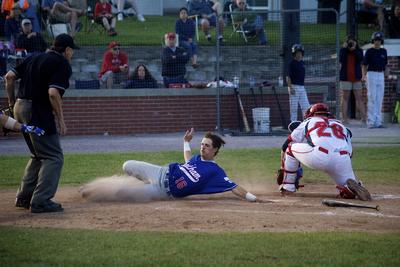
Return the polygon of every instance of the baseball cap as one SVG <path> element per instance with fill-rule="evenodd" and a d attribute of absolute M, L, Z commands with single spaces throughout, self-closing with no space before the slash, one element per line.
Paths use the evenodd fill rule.
<path fill-rule="evenodd" d="M 120 45 L 117 41 L 113 41 L 109 43 L 108 48 L 110 49 L 116 47 L 114 46 L 119 46 Z"/>
<path fill-rule="evenodd" d="M 23 19 L 21 23 L 22 24 L 20 25 L 31 24 L 31 20 L 29 19 Z"/>
<path fill-rule="evenodd" d="M 69 47 L 73 49 L 78 49 L 78 48 L 75 44 L 73 39 L 70 35 L 66 34 L 59 34 L 55 39 L 53 44 L 55 48 L 56 47 L 60 47 L 64 48 Z"/>
<path fill-rule="evenodd" d="M 176 38 L 176 34 L 172 32 L 171 32 L 167 34 L 167 38 L 170 39 L 175 39 Z"/>

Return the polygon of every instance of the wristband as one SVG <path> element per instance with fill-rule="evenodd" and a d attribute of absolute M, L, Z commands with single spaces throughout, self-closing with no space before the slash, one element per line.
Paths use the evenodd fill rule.
<path fill-rule="evenodd" d="M 187 151 L 191 151 L 190 145 L 189 142 L 185 141 L 184 143 L 184 147 L 183 148 L 184 152 Z"/>
<path fill-rule="evenodd" d="M 17 121 L 14 119 L 10 117 L 8 117 L 8 118 L 4 126 L 4 127 L 8 129 L 13 130 L 15 125 Z"/>
<path fill-rule="evenodd" d="M 255 202 L 257 198 L 256 197 L 256 196 L 249 192 L 247 192 L 245 197 L 246 199 L 247 200 L 251 202 Z"/>

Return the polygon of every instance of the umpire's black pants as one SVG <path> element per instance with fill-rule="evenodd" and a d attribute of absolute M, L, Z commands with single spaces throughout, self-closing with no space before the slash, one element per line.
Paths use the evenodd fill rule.
<path fill-rule="evenodd" d="M 31 158 L 26 166 L 24 174 L 19 188 L 17 194 L 17 198 L 28 201 L 32 204 L 39 205 L 43 205 L 55 196 L 58 185 L 64 160 L 63 153 L 60 143 L 58 134 L 38 136 L 34 134 L 24 134 L 24 137 L 31 153 Z M 26 123 L 30 123 L 30 105 L 28 101 L 17 101 L 14 107 L 14 113 L 16 118 L 19 122 Z"/>

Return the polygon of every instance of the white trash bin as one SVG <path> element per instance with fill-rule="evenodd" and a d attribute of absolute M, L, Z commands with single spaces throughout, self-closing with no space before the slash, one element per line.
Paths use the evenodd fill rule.
<path fill-rule="evenodd" d="M 269 133 L 270 131 L 270 108 L 263 107 L 261 108 L 253 108 L 252 110 L 253 120 L 254 132 L 257 133 Z"/>

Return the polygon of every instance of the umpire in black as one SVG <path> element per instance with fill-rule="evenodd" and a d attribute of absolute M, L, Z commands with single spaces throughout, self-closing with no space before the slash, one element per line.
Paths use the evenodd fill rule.
<path fill-rule="evenodd" d="M 33 134 L 23 135 L 32 155 L 25 169 L 24 175 L 16 197 L 16 207 L 31 209 L 31 213 L 52 212 L 63 211 L 62 205 L 52 201 L 57 189 L 63 163 L 63 152 L 60 145 L 59 134 L 64 135 L 67 129 L 64 120 L 62 106 L 62 97 L 69 85 L 69 79 L 72 73 L 70 62 L 76 47 L 72 38 L 66 34 L 60 34 L 55 39 L 52 47 L 44 53 L 26 58 L 23 62 L 14 69 L 10 70 L 6 75 L 6 88 L 10 107 L 14 105 L 14 113 L 17 120 L 23 123 L 32 123 L 45 130 L 45 135 L 39 137 Z M 14 82 L 20 78 L 20 84 L 16 94 L 14 94 Z M 56 121 L 59 127 L 57 132 Z"/>

